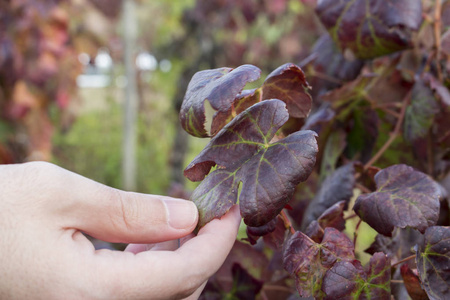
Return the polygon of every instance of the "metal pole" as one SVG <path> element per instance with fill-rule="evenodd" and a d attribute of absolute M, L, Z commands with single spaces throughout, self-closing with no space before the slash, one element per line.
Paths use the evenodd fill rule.
<path fill-rule="evenodd" d="M 137 134 L 136 129 L 137 109 L 138 105 L 137 100 L 136 72 L 135 63 L 135 55 L 134 51 L 137 37 L 137 29 L 135 9 L 135 4 L 134 0 L 123 0 L 123 27 L 124 55 L 125 72 L 127 83 L 125 89 L 124 116 L 123 145 L 123 156 L 122 160 L 123 178 L 123 188 L 126 190 L 136 190 L 136 136 Z"/>

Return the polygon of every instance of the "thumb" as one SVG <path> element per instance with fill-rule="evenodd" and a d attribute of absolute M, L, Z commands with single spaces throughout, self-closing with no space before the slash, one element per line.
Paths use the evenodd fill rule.
<path fill-rule="evenodd" d="M 103 241 L 127 243 L 153 243 L 180 238 L 192 232 L 198 221 L 198 212 L 194 203 L 190 201 L 163 196 L 143 194 L 123 191 L 109 187 L 51 164 L 40 164 L 40 173 L 45 175 L 39 177 L 46 189 L 42 194 L 49 192 L 48 182 L 52 182 L 51 195 L 47 196 L 48 210 L 53 211 L 62 228 L 79 230 Z"/>
<path fill-rule="evenodd" d="M 176 239 L 187 235 L 192 232 L 197 224 L 198 218 L 198 214 L 197 209 L 194 203 L 190 201 L 155 195 L 148 195 L 122 191 L 105 187 L 101 198 L 91 198 L 89 203 L 85 203 L 85 210 L 81 205 L 77 211 L 75 227 L 80 230 L 98 239 L 111 242 L 132 243 L 154 243 Z"/>

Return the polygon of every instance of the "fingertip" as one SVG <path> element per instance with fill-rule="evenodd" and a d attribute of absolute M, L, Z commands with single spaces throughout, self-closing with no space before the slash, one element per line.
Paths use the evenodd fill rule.
<path fill-rule="evenodd" d="M 200 234 L 206 230 L 208 230 L 210 226 L 207 225 L 212 224 L 217 224 L 215 223 L 230 225 L 236 227 L 236 231 L 237 231 L 240 225 L 242 218 L 241 218 L 239 205 L 233 205 L 229 211 L 223 216 L 219 219 L 215 219 L 211 221 L 211 222 L 207 224 L 199 230 L 199 234 Z"/>
<path fill-rule="evenodd" d="M 181 229 L 185 229 L 191 231 L 194 229 L 198 222 L 198 211 L 196 206 L 193 202 L 181 199 L 171 198 L 164 198 L 163 201 L 164 205 L 165 205 L 168 217 L 168 222 L 169 226 L 177 230 Z"/>
<path fill-rule="evenodd" d="M 234 205 L 230 210 L 228 213 L 235 221 L 239 226 L 242 219 L 240 213 L 240 209 L 239 205 Z"/>

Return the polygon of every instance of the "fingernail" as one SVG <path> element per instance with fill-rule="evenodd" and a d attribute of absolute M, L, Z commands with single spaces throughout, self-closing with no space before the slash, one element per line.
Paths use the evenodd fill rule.
<path fill-rule="evenodd" d="M 192 228 L 198 221 L 198 211 L 194 203 L 190 201 L 185 200 L 169 199 L 164 200 L 168 214 L 168 224 L 173 228 L 177 229 L 181 229 Z"/>

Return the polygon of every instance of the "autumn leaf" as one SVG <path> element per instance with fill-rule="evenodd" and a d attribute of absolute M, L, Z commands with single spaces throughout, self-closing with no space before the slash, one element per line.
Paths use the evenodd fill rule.
<path fill-rule="evenodd" d="M 422 21 L 422 5 L 420 0 L 399 0 L 395 1 L 375 0 L 319 0 L 317 4 L 316 12 L 337 45 L 344 54 L 350 53 L 350 56 L 366 59 L 373 58 L 412 47 L 412 32 L 418 30 Z"/>
<path fill-rule="evenodd" d="M 378 189 L 372 193 L 360 195 L 357 199 L 354 206 L 354 210 L 362 220 L 366 222 L 378 232 L 390 237 L 395 226 L 401 228 L 410 227 L 415 228 L 423 233 L 429 226 L 435 225 L 438 219 L 440 205 L 439 201 L 440 191 L 438 184 L 425 174 L 415 170 L 408 166 L 400 164 L 391 166 L 378 172 L 374 178 Z"/>
<path fill-rule="evenodd" d="M 418 268 L 418 271 L 422 285 L 431 300 L 438 299 L 450 299 L 450 227 L 434 226 L 429 228 L 425 231 L 424 238 L 424 242 L 420 246 L 416 254 L 416 260 Z"/>
<path fill-rule="evenodd" d="M 301 68 L 292 63 L 287 63 L 279 67 L 269 74 L 260 88 L 248 90 L 243 90 L 235 99 L 228 109 L 222 109 L 217 111 L 213 117 L 211 132 L 213 135 L 221 129 L 237 115 L 252 105 L 265 100 L 272 99 L 279 99 L 286 103 L 289 115 L 293 118 L 299 118 L 303 119 L 308 116 L 312 105 L 312 99 L 308 92 L 310 87 Z"/>
<path fill-rule="evenodd" d="M 327 177 L 322 184 L 320 189 L 317 193 L 313 200 L 309 205 L 305 213 L 305 216 L 302 222 L 302 228 L 306 228 L 310 223 L 320 217 L 322 213 L 335 204 L 340 201 L 345 201 L 347 204 L 353 194 L 353 188 L 355 183 L 354 170 L 353 164 L 349 164 L 340 167 Z"/>
<path fill-rule="evenodd" d="M 196 188 L 191 197 L 198 207 L 200 216 L 199 228 L 213 219 L 222 217 L 237 201 L 239 186 L 242 181 L 242 190 L 239 196 L 239 204 L 244 221 L 247 225 L 257 227 L 265 224 L 275 218 L 292 196 L 295 186 L 309 176 L 315 163 L 315 159 L 318 149 L 314 131 L 300 131 L 276 142 L 270 143 L 275 134 L 288 118 L 288 114 L 285 105 L 282 101 L 274 99 L 261 102 L 251 107 L 236 117 L 216 135 L 197 157 L 191 162 L 185 170 L 185 176 L 194 181 L 204 181 Z M 217 168 L 203 180 L 215 164 Z"/>
<path fill-rule="evenodd" d="M 375 253 L 371 258 L 367 266 L 363 268 L 358 260 L 350 261 L 341 261 L 336 263 L 325 275 L 323 279 L 323 290 L 327 295 L 324 299 L 377 299 L 381 300 L 386 299 L 390 299 L 390 269 L 391 271 L 390 259 L 383 253 Z"/>
<path fill-rule="evenodd" d="M 212 107 L 216 110 L 220 111 L 229 109 L 236 97 L 236 95 L 242 91 L 247 82 L 254 81 L 260 77 L 260 69 L 251 65 L 244 65 L 235 69 L 229 68 L 221 68 L 197 72 L 192 78 L 188 86 L 180 112 L 180 121 L 183 128 L 190 134 L 197 137 L 207 137 L 208 134 L 205 128 L 205 112 L 204 103 L 207 99 Z"/>
<path fill-rule="evenodd" d="M 407 291 L 412 300 L 427 300 L 428 298 L 426 292 L 422 289 L 420 280 L 415 269 L 414 271 L 407 265 L 409 264 L 403 264 L 400 269 L 403 281 Z"/>
<path fill-rule="evenodd" d="M 364 64 L 362 60 L 357 59 L 351 60 L 347 60 L 337 47 L 336 45 L 328 33 L 325 33 L 318 39 L 314 45 L 310 55 L 300 63 L 300 66 L 309 74 L 314 78 L 308 79 L 313 88 L 314 94 L 319 95 L 324 91 L 326 91 L 338 87 L 343 83 L 353 80 L 358 76 Z M 327 76 L 325 79 L 323 75 Z"/>
<path fill-rule="evenodd" d="M 317 243 L 301 232 L 297 232 L 286 242 L 283 261 L 284 268 L 295 278 L 297 289 L 301 297 L 306 297 L 313 296 L 317 298 L 324 297 L 321 290 L 323 277 L 326 273 L 337 261 L 354 259 L 354 248 L 353 244 L 345 234 L 333 228 L 329 227 L 325 229 L 321 243 Z"/>
<path fill-rule="evenodd" d="M 311 97 L 308 93 L 309 85 L 306 81 L 303 71 L 297 66 L 291 63 L 287 63 L 279 67 L 269 74 L 262 87 L 262 91 L 263 99 L 279 99 L 285 102 L 290 116 L 297 118 L 305 118 L 308 116 L 311 109 L 312 101 Z"/>
<path fill-rule="evenodd" d="M 432 91 L 421 79 L 417 79 L 413 87 L 411 97 L 411 105 L 408 106 L 406 110 L 403 133 L 406 140 L 410 142 L 413 142 L 426 136 L 433 123 L 434 116 L 439 112 L 439 107 L 438 102 L 434 96 Z"/>

